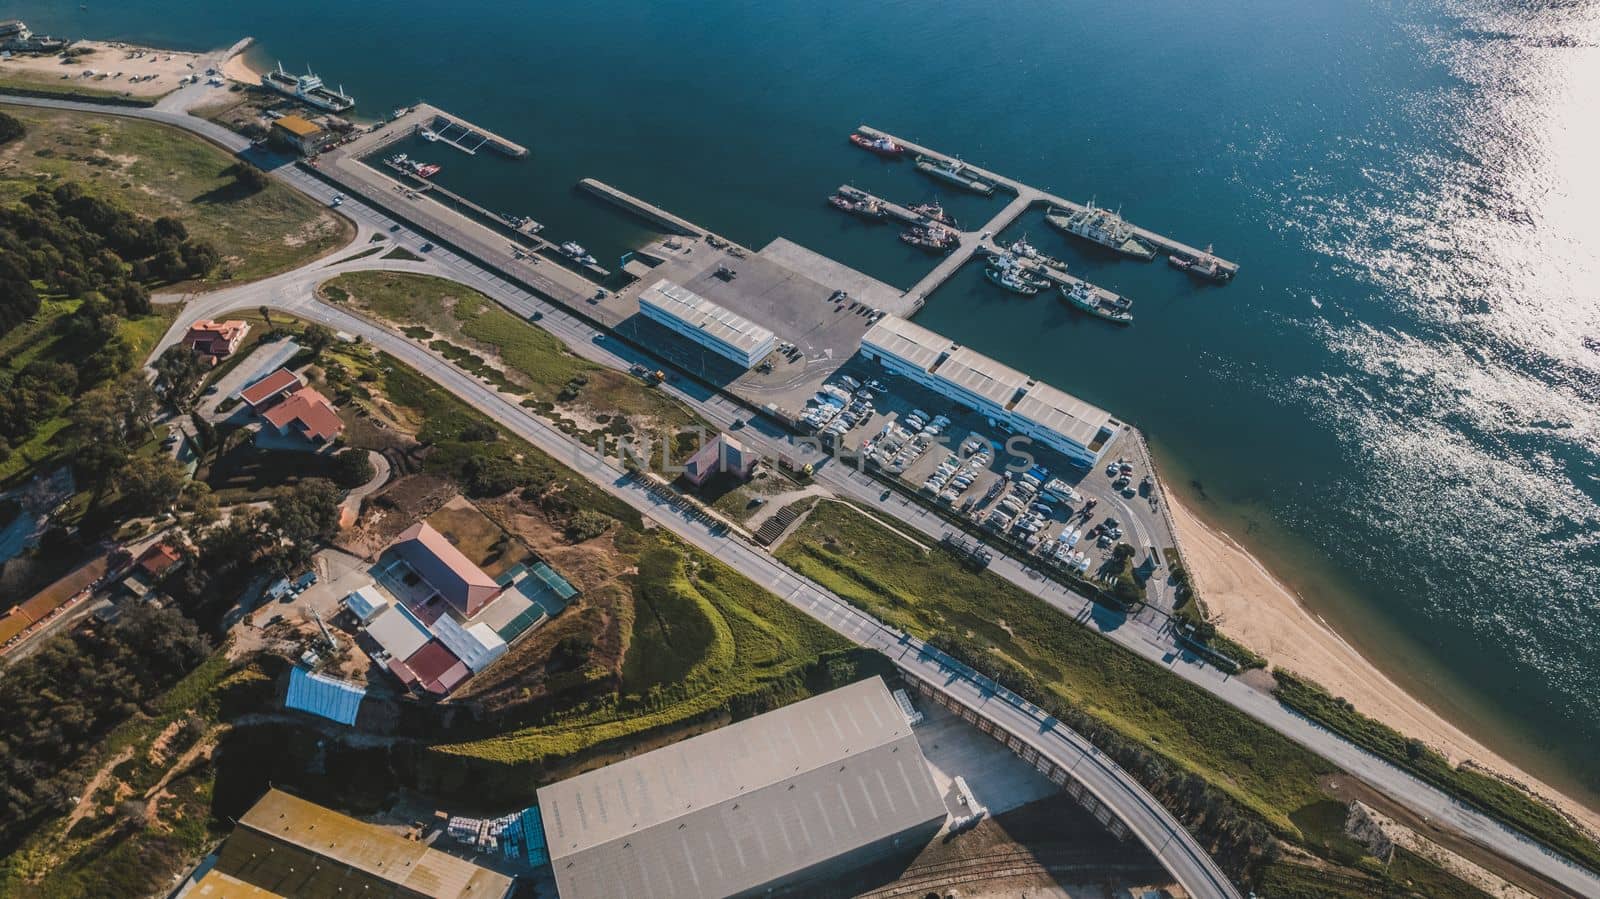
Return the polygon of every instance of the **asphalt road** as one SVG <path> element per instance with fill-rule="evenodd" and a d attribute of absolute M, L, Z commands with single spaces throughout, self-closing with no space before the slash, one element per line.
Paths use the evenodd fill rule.
<path fill-rule="evenodd" d="M 1121 645 L 1173 671 L 1363 780 L 1430 822 L 1453 829 L 1476 842 L 1582 895 L 1600 896 L 1600 877 L 1278 703 L 1274 698 L 1181 649 L 1163 617 L 1148 610 L 1130 618 L 1110 614 L 1013 558 L 997 554 L 989 569 Z M 540 325 L 560 337 L 578 354 L 616 368 L 647 359 L 594 328 L 472 261 L 439 246 L 420 264 L 370 258 L 343 265 L 320 263 L 264 281 L 206 295 L 191 303 L 157 351 L 165 347 L 188 321 L 266 303 L 363 337 L 407 362 L 519 434 L 547 451 L 632 502 L 643 492 L 616 478 L 621 473 L 489 388 L 411 342 L 315 300 L 309 286 L 341 270 L 377 268 L 441 274 L 484 291 L 511 310 L 530 317 L 538 312 Z M 754 421 L 740 432 L 740 440 L 766 454 L 817 462 L 817 480 L 865 506 L 874 507 L 934 540 L 953 530 L 938 517 L 896 495 L 881 501 L 882 487 L 866 475 L 832 462 L 767 423 Z M 1110 777 L 1124 793 L 1097 794 L 1195 895 L 1236 895 L 1206 887 L 1216 867 L 1181 826 L 1161 809 L 1162 826 L 1153 831 L 1136 826 L 1141 812 L 1126 796 L 1144 791 L 1123 771 Z M 652 516 L 728 562 L 759 583 L 772 584 L 771 571 L 780 571 L 797 585 L 808 584 L 760 551 L 729 534 L 704 534 L 712 542 L 703 545 L 684 515 Z M 217 125 L 182 114 L 139 108 L 113 108 L 76 102 L 7 97 L 5 103 L 130 116 L 164 122 L 204 136 L 234 151 L 251 151 L 247 140 Z M 690 403 L 708 421 L 723 428 L 753 413 L 734 401 L 680 380 L 662 386 Z M 346 200 L 340 211 L 355 220 L 363 234 L 378 230 L 415 249 L 422 239 L 381 212 L 357 200 Z M 277 176 L 326 204 L 336 191 L 294 166 L 275 167 Z M 826 597 L 838 621 L 861 619 L 860 613 L 813 585 L 807 588 Z M 742 561 L 748 556 L 762 561 L 761 566 Z"/>

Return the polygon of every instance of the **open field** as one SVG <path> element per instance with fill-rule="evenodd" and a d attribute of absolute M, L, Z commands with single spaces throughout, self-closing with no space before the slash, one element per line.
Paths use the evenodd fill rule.
<path fill-rule="evenodd" d="M 687 407 L 629 375 L 595 364 L 570 353 L 557 337 L 505 310 L 483 294 L 445 279 L 407 273 L 358 272 L 341 275 L 321 286 L 324 297 L 351 305 L 413 337 L 426 340 L 462 366 L 494 381 L 502 389 L 526 393 L 526 403 L 559 420 L 568 414 L 585 423 L 580 430 L 609 429 L 616 434 L 615 416 L 624 416 L 634 431 L 671 431 L 695 425 L 698 420 Z"/>
<path fill-rule="evenodd" d="M 347 243 L 354 232 L 348 222 L 275 181 L 256 193 L 241 187 L 229 171 L 235 161 L 229 154 L 190 134 L 149 122 L 90 114 L 7 106 L 6 110 L 25 124 L 26 136 L 0 149 L 0 203 L 9 203 L 40 185 L 75 180 L 88 191 L 150 218 L 171 215 L 180 218 L 194 235 L 213 243 L 224 261 L 209 282 L 251 280 L 290 269 Z"/>
<path fill-rule="evenodd" d="M 461 498 L 456 498 L 429 516 L 427 521 L 444 536 L 471 561 L 491 577 L 497 577 L 525 559 L 528 551 L 506 532 L 475 507 Z"/>

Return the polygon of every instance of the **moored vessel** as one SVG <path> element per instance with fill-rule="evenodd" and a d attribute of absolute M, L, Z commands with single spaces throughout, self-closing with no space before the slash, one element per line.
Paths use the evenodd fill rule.
<path fill-rule="evenodd" d="M 333 112 L 345 112 L 357 104 L 354 98 L 344 93 L 342 89 L 334 90 L 327 88 L 321 78 L 308 69 L 306 75 L 291 75 L 284 70 L 280 62 L 275 69 L 261 75 L 261 84 L 268 89 L 300 100 L 317 108 Z"/>
<path fill-rule="evenodd" d="M 1196 277 L 1220 283 L 1230 280 L 1233 275 L 1228 269 L 1224 268 L 1213 254 L 1213 246 L 1209 244 L 1202 253 L 1193 257 L 1174 254 L 1168 256 L 1169 264 Z"/>
<path fill-rule="evenodd" d="M 1073 211 L 1052 208 L 1046 216 L 1046 222 L 1061 231 L 1085 239 L 1123 254 L 1148 261 L 1156 256 L 1156 249 L 1134 234 L 1133 228 L 1118 213 L 1097 207 L 1092 201 L 1081 210 Z"/>
<path fill-rule="evenodd" d="M 985 267 L 984 274 L 989 281 L 1011 292 L 1026 296 L 1036 295 L 1040 290 L 1049 286 L 1049 281 L 1027 272 L 1018 259 L 1008 254 L 992 256 Z"/>
<path fill-rule="evenodd" d="M 936 224 L 923 227 L 915 227 L 901 233 L 899 237 L 903 242 L 929 252 L 940 253 L 947 253 L 959 244 L 959 236 L 949 229 Z"/>
<path fill-rule="evenodd" d="M 870 137 L 857 133 L 852 133 L 848 138 L 854 145 L 880 156 L 893 158 L 902 156 L 905 152 L 905 148 L 893 140 L 886 137 Z"/>
<path fill-rule="evenodd" d="M 930 202 L 909 207 L 911 211 L 925 217 L 931 221 L 950 227 L 956 227 L 956 220 L 947 213 L 941 205 L 936 202 Z"/>
<path fill-rule="evenodd" d="M 916 159 L 916 169 L 928 176 L 957 186 L 963 189 L 986 196 L 992 195 L 995 191 L 995 185 L 973 173 L 969 166 L 957 159 L 940 160 L 930 157 L 918 155 Z"/>
<path fill-rule="evenodd" d="M 1132 301 L 1124 297 L 1113 299 L 1104 296 L 1084 282 L 1078 282 L 1069 287 L 1064 285 L 1059 289 L 1064 302 L 1088 314 L 1125 327 L 1133 322 L 1131 311 Z"/>
<path fill-rule="evenodd" d="M 886 213 L 881 203 L 874 199 L 867 197 L 854 198 L 840 194 L 834 194 L 828 199 L 829 204 L 838 209 L 871 220 L 880 220 L 884 218 Z"/>
<path fill-rule="evenodd" d="M 572 241 L 568 241 L 561 244 L 558 248 L 558 252 L 579 264 L 591 266 L 597 265 L 596 259 L 582 245 Z"/>

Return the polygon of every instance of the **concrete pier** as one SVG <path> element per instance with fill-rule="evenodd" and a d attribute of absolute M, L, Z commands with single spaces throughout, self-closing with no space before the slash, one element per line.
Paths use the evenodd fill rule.
<path fill-rule="evenodd" d="M 1018 214 L 1033 206 L 1047 204 L 1074 211 L 1085 210 L 1084 204 L 1065 199 L 963 161 L 964 165 L 976 176 L 994 183 L 1001 189 L 1016 194 L 1019 201 L 1027 201 Z M 1132 226 L 1135 235 L 1153 245 L 1162 252 L 1196 259 L 1204 254 L 1202 250 L 1141 227 Z M 951 156 L 866 125 L 862 125 L 856 130 L 869 137 L 884 137 L 904 146 L 908 151 L 928 157 L 951 161 L 960 161 Z M 1217 257 L 1217 262 L 1231 276 L 1237 273 L 1239 267 L 1237 263 Z"/>
<path fill-rule="evenodd" d="M 580 183 L 580 187 L 671 233 L 697 237 L 705 236 L 707 232 L 687 220 L 593 178 L 584 178 Z"/>

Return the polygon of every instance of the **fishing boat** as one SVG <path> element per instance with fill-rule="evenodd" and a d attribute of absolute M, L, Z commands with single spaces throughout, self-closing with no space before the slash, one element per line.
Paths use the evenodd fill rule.
<path fill-rule="evenodd" d="M 1208 245 L 1204 252 L 1194 257 L 1183 256 L 1174 254 L 1168 256 L 1169 264 L 1196 277 L 1220 283 L 1231 279 L 1232 273 L 1221 265 L 1219 261 L 1213 254 L 1213 245 Z"/>
<path fill-rule="evenodd" d="M 985 277 L 991 282 L 1011 292 L 1026 296 L 1036 295 L 1040 290 L 1049 286 L 1049 282 L 1028 272 L 1016 257 L 1006 254 L 1000 254 L 990 258 L 984 270 Z"/>
<path fill-rule="evenodd" d="M 915 227 L 902 232 L 899 236 L 902 241 L 917 248 L 936 253 L 947 253 L 959 244 L 959 237 L 949 229 L 936 225 L 924 227 Z"/>
<path fill-rule="evenodd" d="M 1069 287 L 1063 285 L 1060 290 L 1063 300 L 1068 304 L 1088 314 L 1122 326 L 1130 325 L 1134 319 L 1131 313 L 1132 300 L 1122 297 L 1112 299 L 1102 295 L 1083 281 Z"/>
<path fill-rule="evenodd" d="M 973 174 L 969 166 L 957 159 L 940 160 L 930 157 L 919 155 L 915 158 L 917 170 L 930 177 L 949 183 L 966 190 L 986 196 L 991 196 L 995 191 L 995 185 L 984 179 Z"/>
<path fill-rule="evenodd" d="M 852 133 L 848 138 L 854 145 L 880 156 L 893 158 L 902 156 L 905 152 L 905 148 L 887 137 L 870 137 L 857 133 Z"/>
<path fill-rule="evenodd" d="M 1156 254 L 1155 248 L 1134 234 L 1132 226 L 1122 219 L 1119 213 L 1097 207 L 1092 200 L 1087 206 L 1080 210 L 1074 211 L 1052 208 L 1046 216 L 1046 222 L 1061 231 L 1085 239 L 1123 254 L 1147 261 L 1153 259 Z"/>
<path fill-rule="evenodd" d="M 1067 263 L 1045 254 L 1027 241 L 1026 234 L 1023 237 L 1012 243 L 1008 249 L 1012 255 L 1057 269 L 1063 272 L 1067 271 Z"/>
<path fill-rule="evenodd" d="M 873 199 L 864 197 L 858 198 L 851 197 L 840 194 L 835 194 L 829 198 L 829 204 L 838 209 L 871 220 L 880 220 L 884 218 L 886 213 L 881 203 Z"/>
<path fill-rule="evenodd" d="M 911 211 L 923 216 L 932 221 L 950 227 L 956 227 L 956 221 L 948 214 L 941 205 L 935 202 L 931 202 L 910 207 Z"/>
<path fill-rule="evenodd" d="M 558 250 L 561 254 L 580 264 L 592 266 L 597 264 L 596 260 L 582 245 L 572 241 L 561 243 Z"/>

